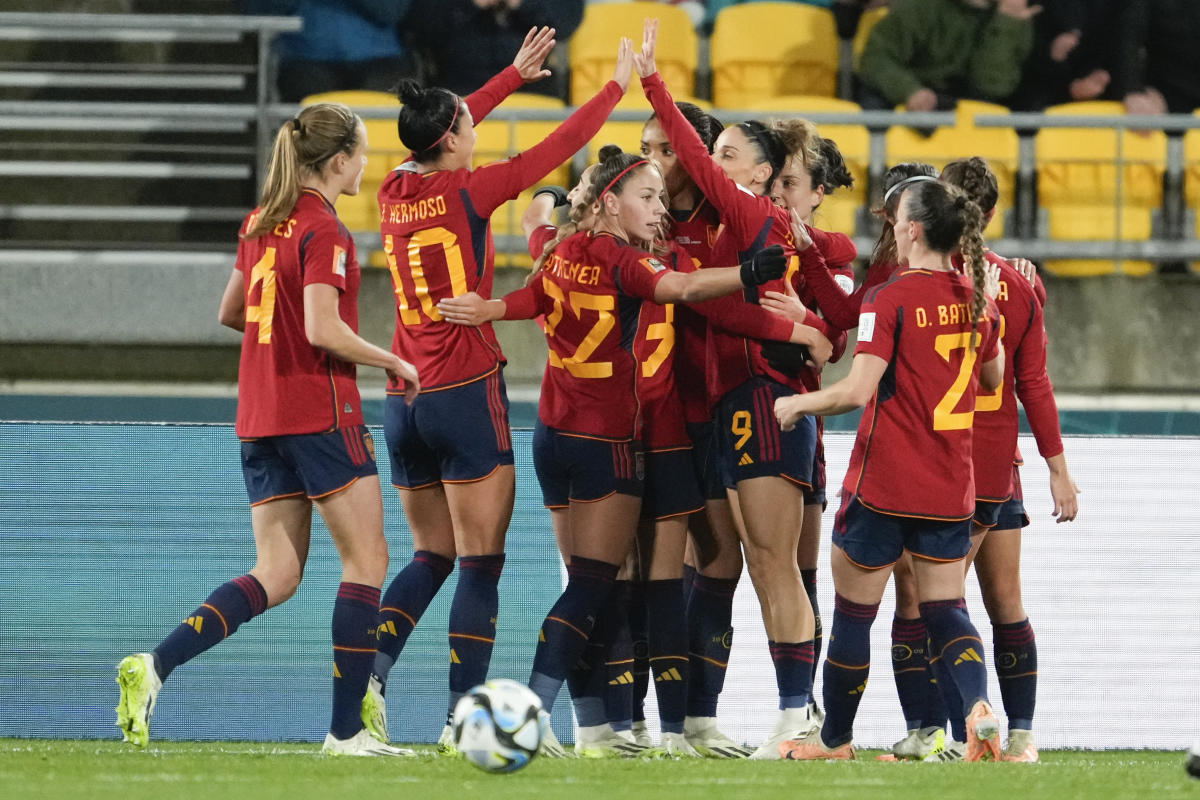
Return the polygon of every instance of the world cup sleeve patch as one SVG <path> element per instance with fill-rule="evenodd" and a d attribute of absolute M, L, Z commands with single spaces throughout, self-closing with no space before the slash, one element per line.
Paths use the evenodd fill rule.
<path fill-rule="evenodd" d="M 639 259 L 639 263 L 640 263 L 653 273 L 658 273 L 664 271 L 666 267 L 661 261 L 656 258 L 650 257 Z"/>
<path fill-rule="evenodd" d="M 846 275 L 838 274 L 834 276 L 835 283 L 848 295 L 852 293 L 854 288 L 854 283 L 853 279 Z"/>
<path fill-rule="evenodd" d="M 346 277 L 346 250 L 340 246 L 335 246 L 334 249 L 332 270 L 335 275 L 344 278 Z"/>
<path fill-rule="evenodd" d="M 858 342 L 868 342 L 872 341 L 875 326 L 876 316 L 876 312 L 865 312 L 860 315 L 859 327 L 857 337 Z"/>

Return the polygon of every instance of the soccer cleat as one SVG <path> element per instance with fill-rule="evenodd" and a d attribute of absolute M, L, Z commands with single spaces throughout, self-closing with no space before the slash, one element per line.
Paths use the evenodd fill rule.
<path fill-rule="evenodd" d="M 646 723 L 643 719 L 642 721 L 635 721 L 632 726 L 631 732 L 635 743 L 648 748 L 652 746 L 652 740 L 647 728 Z"/>
<path fill-rule="evenodd" d="M 608 758 L 636 758 L 651 755 L 651 749 L 630 741 L 613 730 L 610 725 L 606 724 L 578 728 L 576 736 L 575 753 L 578 757 L 595 759 Z M 664 753 L 657 753 L 653 755 L 661 755 Z"/>
<path fill-rule="evenodd" d="M 949 762 L 956 762 L 964 760 L 965 750 L 965 743 L 956 741 L 952 739 L 947 739 L 944 748 L 941 752 L 935 754 L 931 754 L 924 759 L 926 763 Z"/>
<path fill-rule="evenodd" d="M 415 756 L 415 752 L 408 749 L 394 747 L 376 740 L 368 730 L 364 728 L 348 739 L 336 739 L 332 733 L 328 733 L 322 747 L 322 752 L 334 756 L 346 756 L 367 757 L 380 756 L 403 757 Z"/>
<path fill-rule="evenodd" d="M 898 760 L 908 760 L 923 761 L 944 751 L 946 747 L 946 736 L 943 728 L 933 728 L 910 730 L 905 738 L 893 745 L 892 753 Z"/>
<path fill-rule="evenodd" d="M 459 752 L 455 742 L 453 727 L 447 722 L 439 736 L 437 743 L 437 750 L 440 755 L 449 756 L 458 756 Z"/>
<path fill-rule="evenodd" d="M 766 740 L 748 757 L 752 760 L 777 760 L 781 758 L 781 744 L 786 741 L 803 739 L 815 730 L 820 730 L 814 724 L 807 707 L 787 709 L 781 711 L 780 717 Z"/>
<path fill-rule="evenodd" d="M 827 747 L 821 739 L 820 728 L 812 731 L 802 738 L 782 741 L 778 746 L 779 757 L 785 760 L 856 760 L 856 752 L 851 742 L 847 742 L 834 748 Z"/>
<path fill-rule="evenodd" d="M 1020 729 L 1010 729 L 1007 745 L 1001 755 L 1000 760 L 1008 762 L 1029 763 L 1036 763 L 1040 760 L 1032 731 Z"/>
<path fill-rule="evenodd" d="M 387 745 L 390 741 L 387 726 L 386 704 L 383 692 L 383 685 L 373 674 L 369 680 L 366 693 L 363 698 L 361 709 L 361 718 L 366 730 L 379 742 Z"/>
<path fill-rule="evenodd" d="M 999 760 L 1000 748 L 999 723 L 989 703 L 985 700 L 979 700 L 972 707 L 966 719 L 967 737 L 964 758 L 968 763 L 986 760 Z"/>
<path fill-rule="evenodd" d="M 155 668 L 153 655 L 149 653 L 137 653 L 126 657 L 119 663 L 117 681 L 120 688 L 120 696 L 117 708 L 117 725 L 122 731 L 124 740 L 142 748 L 148 745 L 150 721 L 162 683 Z"/>
<path fill-rule="evenodd" d="M 671 758 L 703 758 L 702 754 L 690 744 L 684 733 L 662 733 L 662 744 L 660 749 L 664 757 Z"/>
<path fill-rule="evenodd" d="M 738 744 L 718 729 L 716 717 L 694 717 L 690 716 L 685 718 L 684 735 L 688 742 L 698 753 L 707 758 L 736 759 L 749 757 L 753 749 Z"/>
<path fill-rule="evenodd" d="M 547 758 L 564 758 L 573 757 L 563 747 L 552 730 L 550 723 L 550 715 L 543 710 L 538 712 L 538 719 L 541 736 L 541 740 L 538 750 L 538 754 Z"/>
<path fill-rule="evenodd" d="M 824 711 L 816 704 L 815 700 L 810 700 L 808 706 L 809 716 L 816 728 L 820 728 L 823 724 L 825 717 Z"/>

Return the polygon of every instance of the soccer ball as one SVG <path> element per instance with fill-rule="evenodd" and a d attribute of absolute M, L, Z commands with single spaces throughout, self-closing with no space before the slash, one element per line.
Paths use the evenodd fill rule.
<path fill-rule="evenodd" d="M 481 769 L 495 773 L 512 772 L 528 764 L 536 754 L 541 743 L 541 730 L 538 717 L 542 707 L 538 697 L 524 685 L 510 679 L 493 679 L 471 689 L 456 704 L 452 721 L 455 745 L 464 758 Z"/>
<path fill-rule="evenodd" d="M 1186 765 L 1186 769 L 1189 775 L 1194 778 L 1200 779 L 1200 741 L 1197 741 L 1192 747 L 1188 754 Z"/>

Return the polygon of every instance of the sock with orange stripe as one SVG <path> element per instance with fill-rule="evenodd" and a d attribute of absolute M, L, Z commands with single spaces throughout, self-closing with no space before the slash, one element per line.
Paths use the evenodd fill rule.
<path fill-rule="evenodd" d="M 542 625 L 529 684 L 530 688 L 538 696 L 547 712 L 551 710 L 563 683 L 571 669 L 584 653 L 590 633 L 600 610 L 606 603 L 619 569 L 618 565 L 572 555 L 568 570 L 568 582 L 564 591 L 550 611 Z"/>
<path fill-rule="evenodd" d="M 459 557 L 459 577 L 449 616 L 450 667 L 449 672 L 449 687 L 450 691 L 448 713 L 452 713 L 457 702 L 467 691 L 486 680 L 494 644 L 498 611 L 498 584 L 506 556 L 501 553 L 485 555 Z"/>
<path fill-rule="evenodd" d="M 824 687 L 823 692 L 825 718 L 821 731 L 821 739 L 828 747 L 837 747 L 851 740 L 853 735 L 853 725 L 859 704 L 865 690 L 870 668 L 870 632 L 880 604 L 861 604 L 852 602 L 839 595 L 835 595 L 835 609 L 823 672 Z"/>
<path fill-rule="evenodd" d="M 165 680 L 177 666 L 189 661 L 231 635 L 243 624 L 267 609 L 266 591 L 253 575 L 246 574 L 223 584 L 213 591 L 202 606 L 198 608 L 154 649 L 155 663 L 160 679 Z"/>
<path fill-rule="evenodd" d="M 332 617 L 332 636 L 334 655 L 333 710 L 330 731 L 337 739 L 349 739 L 362 730 L 361 707 L 375 654 L 376 639 L 374 630 L 378 619 L 380 592 L 377 587 L 343 581 L 339 586 Z"/>
<path fill-rule="evenodd" d="M 1029 619 L 1017 623 L 997 624 L 993 626 L 994 660 L 1004 708 L 1009 720 L 1009 729 L 1031 730 L 1036 700 L 1037 674 L 1037 653 L 1035 637 Z"/>
<path fill-rule="evenodd" d="M 373 674 L 382 684 L 386 684 L 389 673 L 411 633 L 430 603 L 454 568 L 454 561 L 431 551 L 415 551 L 412 560 L 392 581 L 383 596 L 379 613 L 377 643 L 378 651 L 374 659 Z"/>
<path fill-rule="evenodd" d="M 818 602 L 817 589 L 817 569 L 801 569 L 801 580 L 814 614 L 813 666 L 812 673 L 814 683 L 816 676 L 823 643 L 823 625 Z"/>
<path fill-rule="evenodd" d="M 977 630 L 967 615 L 964 598 L 920 603 L 920 610 L 929 634 L 932 656 L 940 659 L 943 668 L 950 677 L 963 704 L 963 709 L 969 709 L 979 700 L 987 700 L 987 678 L 982 643 Z M 943 694 L 949 702 L 953 693 L 950 686 L 943 686 Z M 941 673 L 936 673 L 940 685 L 943 681 Z M 954 721 L 953 707 L 951 707 L 951 720 Z"/>
<path fill-rule="evenodd" d="M 648 581 L 644 584 L 645 588 L 650 666 L 653 673 L 661 727 L 663 733 L 682 733 L 686 714 L 690 666 L 681 579 Z"/>
<path fill-rule="evenodd" d="M 709 577 L 698 572 L 693 584 L 693 589 L 686 612 L 689 641 L 690 666 L 687 716 L 713 717 L 717 715 L 718 697 L 723 688 L 733 634 L 732 622 L 732 606 L 738 579 L 724 579 Z"/>
<path fill-rule="evenodd" d="M 907 730 L 921 729 L 926 715 L 927 696 L 931 690 L 930 683 L 932 679 L 927 658 L 927 632 L 922 619 L 906 619 L 896 616 L 893 620 L 891 632 L 893 674 L 901 707 Z"/>

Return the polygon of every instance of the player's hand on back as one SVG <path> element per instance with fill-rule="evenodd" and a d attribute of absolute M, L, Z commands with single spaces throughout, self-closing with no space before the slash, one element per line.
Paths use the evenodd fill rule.
<path fill-rule="evenodd" d="M 658 19 L 647 19 L 644 21 L 643 40 L 640 52 L 634 55 L 634 62 L 640 77 L 644 78 L 654 74 L 657 70 L 655 54 L 656 48 Z"/>
<path fill-rule="evenodd" d="M 411 405 L 419 393 L 420 389 L 420 384 L 417 370 L 414 365 L 396 356 L 394 360 L 394 364 L 386 369 L 389 378 L 403 384 L 405 389 L 404 394 L 406 404 Z"/>
<path fill-rule="evenodd" d="M 441 299 L 438 304 L 438 310 L 444 320 L 456 325 L 479 326 L 496 318 L 488 314 L 490 301 L 483 298 L 475 292 L 469 292 L 459 296 Z"/>
<path fill-rule="evenodd" d="M 554 28 L 546 27 L 538 28 L 534 27 L 529 30 L 521 47 L 514 58 L 513 65 L 526 83 L 534 82 L 550 76 L 552 72 L 543 66 L 546 59 L 556 43 Z"/>

